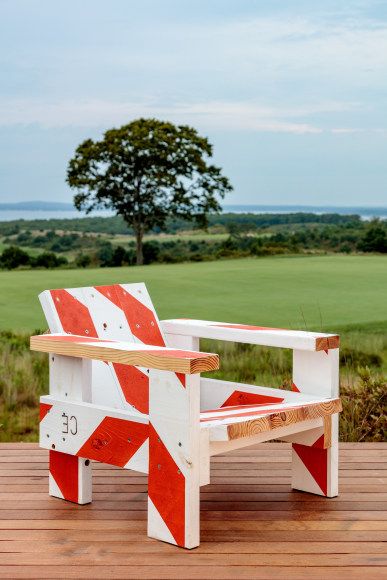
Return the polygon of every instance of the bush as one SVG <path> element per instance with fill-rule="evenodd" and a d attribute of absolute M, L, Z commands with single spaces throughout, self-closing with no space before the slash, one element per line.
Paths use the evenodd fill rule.
<path fill-rule="evenodd" d="M 75 261 L 76 265 L 81 268 L 85 268 L 90 265 L 91 261 L 91 259 L 89 255 L 80 253 L 82 254 L 78 254 Z"/>
<path fill-rule="evenodd" d="M 382 224 L 378 222 L 374 222 L 372 226 L 368 230 L 363 238 L 358 245 L 358 249 L 364 252 L 372 252 L 387 253 L 387 233 L 386 229 Z"/>
<path fill-rule="evenodd" d="M 52 252 L 44 252 L 35 258 L 30 261 L 33 267 L 52 269 L 67 264 L 68 262 L 66 258 L 62 256 L 58 256 Z"/>
<path fill-rule="evenodd" d="M 359 367 L 375 367 L 380 368 L 383 362 L 381 356 L 375 353 L 367 353 L 359 350 L 353 349 L 349 349 L 344 347 L 340 351 L 340 364 L 355 369 Z"/>
<path fill-rule="evenodd" d="M 364 441 L 386 441 L 387 437 L 387 384 L 385 378 L 378 376 L 372 376 L 370 371 L 367 367 L 362 369 L 358 369 L 360 380 L 357 385 L 341 386 L 341 397 L 343 405 L 343 410 L 340 416 L 340 440 L 357 442 Z"/>
<path fill-rule="evenodd" d="M 20 248 L 16 246 L 11 246 L 4 250 L 0 257 L 0 266 L 5 269 L 11 270 L 20 267 L 18 266 L 30 265 L 30 255 Z"/>
<path fill-rule="evenodd" d="M 160 253 L 160 245 L 158 242 L 151 240 L 153 241 L 148 241 L 144 242 L 143 247 L 143 252 L 144 264 L 149 264 L 158 260 Z"/>

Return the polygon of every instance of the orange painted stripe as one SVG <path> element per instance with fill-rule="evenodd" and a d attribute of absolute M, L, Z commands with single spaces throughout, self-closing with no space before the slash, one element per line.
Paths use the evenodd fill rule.
<path fill-rule="evenodd" d="M 241 405 L 246 406 L 250 405 L 271 404 L 277 403 L 278 404 L 284 402 L 284 397 L 277 397 L 264 394 L 246 392 L 237 390 L 235 390 L 227 399 L 221 406 L 222 408 L 227 407 L 231 407 L 237 405 Z"/>
<path fill-rule="evenodd" d="M 164 522 L 170 531 L 177 544 L 184 547 L 185 543 L 185 477 L 178 467 L 161 438 L 152 425 L 149 423 L 149 467 L 148 490 L 149 496 Z"/>
<path fill-rule="evenodd" d="M 78 501 L 78 483 L 79 479 L 78 472 L 78 457 L 76 456 L 52 450 L 49 450 L 49 469 L 51 474 L 65 499 L 72 502 L 77 503 Z"/>
<path fill-rule="evenodd" d="M 149 428 L 147 424 L 106 416 L 76 454 L 78 456 L 121 467 L 124 467 L 129 460 L 138 450 L 148 437 Z"/>
<path fill-rule="evenodd" d="M 324 495 L 327 495 L 328 479 L 328 450 L 312 446 L 307 446 L 300 444 L 293 443 L 292 446 L 304 465 L 320 488 Z"/>
<path fill-rule="evenodd" d="M 247 413 L 223 414 L 220 413 L 215 416 L 211 417 L 206 417 L 201 414 L 200 419 L 201 422 L 206 422 L 227 419 L 231 419 L 241 417 L 253 417 L 263 415 L 269 415 L 274 414 L 278 412 L 292 410 L 299 408 L 297 405 L 292 407 L 281 407 L 271 410 L 259 410 L 247 412 Z"/>
<path fill-rule="evenodd" d="M 44 403 L 40 403 L 40 421 L 42 421 L 45 417 L 52 407 L 52 405 L 50 404 Z"/>
<path fill-rule="evenodd" d="M 76 335 L 84 335 L 97 337 L 98 335 L 96 330 L 88 308 L 78 300 L 71 295 L 68 291 L 61 289 L 63 290 L 53 290 L 50 292 L 58 315 L 64 331 Z"/>

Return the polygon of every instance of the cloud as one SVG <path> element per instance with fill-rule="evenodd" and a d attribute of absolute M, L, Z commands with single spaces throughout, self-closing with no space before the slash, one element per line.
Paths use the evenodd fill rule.
<path fill-rule="evenodd" d="M 56 128 L 73 126 L 106 128 L 115 125 L 121 125 L 139 117 L 155 117 L 179 123 L 186 123 L 205 128 L 228 130 L 302 134 L 307 133 L 320 133 L 324 130 L 319 126 L 308 121 L 308 117 L 316 115 L 350 111 L 357 107 L 355 103 L 341 103 L 329 102 L 301 107 L 279 107 L 262 105 L 251 101 L 215 101 L 191 103 L 178 103 L 167 105 L 145 100 L 138 102 L 123 102 L 112 100 L 66 100 L 54 102 L 44 102 L 36 100 L 4 100 L 0 101 L 0 126 L 25 125 L 39 125 L 46 128 Z"/>

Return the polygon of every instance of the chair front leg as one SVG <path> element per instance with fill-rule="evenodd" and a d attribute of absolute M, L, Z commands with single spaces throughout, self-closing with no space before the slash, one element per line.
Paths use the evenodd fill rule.
<path fill-rule="evenodd" d="M 164 371 L 150 371 L 149 392 L 149 469 L 148 492 L 148 536 L 183 547 L 190 549 L 199 546 L 200 517 L 200 375 L 182 375 Z"/>
<path fill-rule="evenodd" d="M 329 419 L 330 425 L 329 442 L 327 442 L 326 426 L 315 430 L 312 437 L 305 432 L 293 438 L 292 451 L 292 488 L 327 497 L 334 497 L 338 495 L 338 413 Z M 293 358 L 293 389 L 299 391 L 322 397 L 333 398 L 338 396 L 339 386 L 339 349 L 333 349 L 326 351 L 311 352 L 307 351 L 294 351 Z"/>
<path fill-rule="evenodd" d="M 81 504 L 91 503 L 92 499 L 92 475 L 91 464 L 89 460 L 53 450 L 49 451 L 49 495 L 76 503 Z"/>
<path fill-rule="evenodd" d="M 80 504 L 90 503 L 92 499 L 92 466 L 89 460 L 53 450 L 49 451 L 49 495 Z M 91 361 L 70 357 L 50 354 L 50 394 L 71 401 L 82 401 L 89 402 L 91 398 Z M 70 437 L 73 424 L 70 417 L 63 417 L 63 424 L 58 426 L 64 437 Z M 41 404 L 41 420 L 49 410 L 45 404 Z"/>

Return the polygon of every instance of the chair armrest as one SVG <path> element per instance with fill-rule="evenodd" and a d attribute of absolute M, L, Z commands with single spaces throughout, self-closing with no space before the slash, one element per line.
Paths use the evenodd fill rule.
<path fill-rule="evenodd" d="M 314 351 L 318 351 L 339 348 L 339 335 L 303 331 L 280 329 L 239 324 L 230 324 L 218 322 L 187 319 L 174 319 L 161 321 L 161 327 L 165 333 L 220 340 L 269 346 Z"/>
<path fill-rule="evenodd" d="M 134 343 L 104 340 L 97 338 L 63 334 L 34 335 L 30 339 L 30 350 L 53 353 L 61 355 L 105 361 L 189 374 L 211 371 L 219 368 L 219 358 L 217 354 L 188 351 Z"/>

